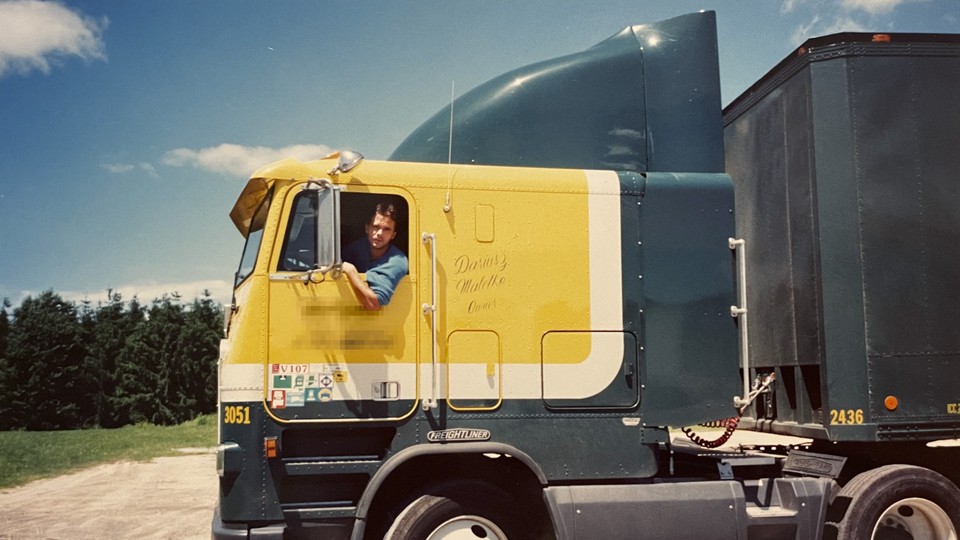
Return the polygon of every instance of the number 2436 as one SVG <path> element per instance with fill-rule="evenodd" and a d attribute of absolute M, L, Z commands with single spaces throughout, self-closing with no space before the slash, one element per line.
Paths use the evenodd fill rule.
<path fill-rule="evenodd" d="M 831 418 L 830 423 L 835 425 L 838 424 L 845 425 L 860 424 L 864 424 L 864 413 L 862 409 L 856 409 L 840 410 L 832 409 L 830 412 Z"/>

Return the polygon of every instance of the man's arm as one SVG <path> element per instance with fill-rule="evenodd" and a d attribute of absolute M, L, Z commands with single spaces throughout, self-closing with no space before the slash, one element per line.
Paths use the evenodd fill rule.
<path fill-rule="evenodd" d="M 370 287 L 361 277 L 357 269 L 352 263 L 344 262 L 342 266 L 343 271 L 363 308 L 369 310 L 378 310 L 382 307 L 376 294 Z"/>

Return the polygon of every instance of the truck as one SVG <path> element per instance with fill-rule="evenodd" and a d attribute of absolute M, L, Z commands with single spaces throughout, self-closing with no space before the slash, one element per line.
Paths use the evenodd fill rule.
<path fill-rule="evenodd" d="M 498 538 L 956 539 L 960 530 L 960 450 L 941 441 L 960 438 L 960 74 L 960 35 L 844 33 L 809 39 L 725 108 L 721 107 L 715 13 L 707 11 L 628 28 L 588 50 L 513 70 L 464 94 L 419 127 L 383 162 L 344 150 L 315 161 L 280 160 L 253 173 L 230 215 L 245 240 L 219 360 L 218 504 L 212 522 L 212 538 Z M 409 270 L 380 309 L 364 309 L 345 273 L 345 247 L 365 233 L 372 210 L 384 202 L 397 208 L 393 245 L 407 257 Z M 798 437 L 799 444 L 729 445 L 735 429 Z"/>

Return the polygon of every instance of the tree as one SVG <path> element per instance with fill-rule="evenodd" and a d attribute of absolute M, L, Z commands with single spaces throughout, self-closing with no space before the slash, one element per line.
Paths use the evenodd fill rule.
<path fill-rule="evenodd" d="M 97 422 L 99 426 L 107 428 L 119 427 L 130 423 L 130 417 L 122 399 L 121 388 L 118 384 L 118 362 L 129 338 L 138 324 L 144 321 L 144 312 L 136 298 L 130 301 L 129 307 L 125 307 L 121 294 L 108 289 L 106 305 L 100 304 L 92 316 L 92 325 L 89 331 L 89 364 L 94 367 L 97 380 L 96 405 L 97 409 Z"/>
<path fill-rule="evenodd" d="M 10 403 L 11 397 L 13 372 L 12 367 L 6 356 L 10 324 L 7 310 L 10 306 L 9 300 L 4 298 L 0 307 L 0 430 L 6 430 L 11 428 L 11 414 L 12 412 Z"/>
<path fill-rule="evenodd" d="M 217 403 L 217 363 L 219 352 L 219 341 L 222 334 L 223 316 L 222 307 L 214 302 L 208 290 L 204 292 L 203 297 L 195 299 L 191 307 L 186 313 L 180 341 L 178 364 L 174 369 L 182 377 L 179 387 L 184 401 L 194 403 L 193 412 L 201 414 L 215 412 Z"/>
<path fill-rule="evenodd" d="M 93 306 L 86 300 L 78 307 L 50 291 L 35 298 L 29 297 L 8 316 L 9 302 L 0 303 L 0 429 L 64 429 L 98 426 L 111 428 L 138 422 L 172 425 L 216 410 L 216 369 L 223 312 L 207 292 L 187 306 L 180 304 L 180 296 L 174 293 L 155 300 L 149 307 L 143 307 L 135 297 L 127 304 L 118 292 L 107 290 L 107 302 Z"/>
<path fill-rule="evenodd" d="M 0 359 L 4 358 L 6 350 L 9 333 L 9 326 L 10 326 L 8 313 L 7 311 L 11 306 L 10 302 L 8 298 L 3 298 L 2 302 L 0 302 Z"/>
<path fill-rule="evenodd" d="M 68 429 L 92 426 L 95 421 L 95 397 L 96 381 L 85 360 L 87 355 L 83 341 L 83 332 L 75 306 L 51 291 L 46 291 L 36 298 L 28 297 L 14 311 L 14 321 L 10 327 L 7 348 L 7 368 L 5 390 L 9 397 L 11 427 L 23 427 L 33 430 Z"/>
<path fill-rule="evenodd" d="M 181 408 L 191 406 L 171 399 L 175 394 L 175 377 L 171 369 L 172 360 L 177 357 L 180 330 L 183 325 L 183 313 L 175 298 L 166 296 L 155 300 L 146 312 L 144 319 L 135 326 L 120 355 L 117 369 L 118 405 L 126 409 L 132 422 L 147 422 L 163 425 L 176 424 L 182 417 Z"/>

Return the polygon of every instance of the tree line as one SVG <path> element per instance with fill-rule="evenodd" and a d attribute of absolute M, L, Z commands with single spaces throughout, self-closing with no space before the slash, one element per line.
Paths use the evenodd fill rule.
<path fill-rule="evenodd" d="M 35 297 L 28 297 L 14 310 L 6 299 L 0 305 L 0 429 L 54 430 L 103 427 L 110 428 L 144 422 L 162 425 L 176 424 L 216 410 L 216 368 L 223 316 L 222 306 L 211 299 L 209 292 L 185 304 L 177 294 L 163 296 L 144 306 L 136 297 L 125 302 L 119 293 L 108 291 L 108 300 L 93 306 L 88 301 L 76 305 L 50 290 Z"/>

